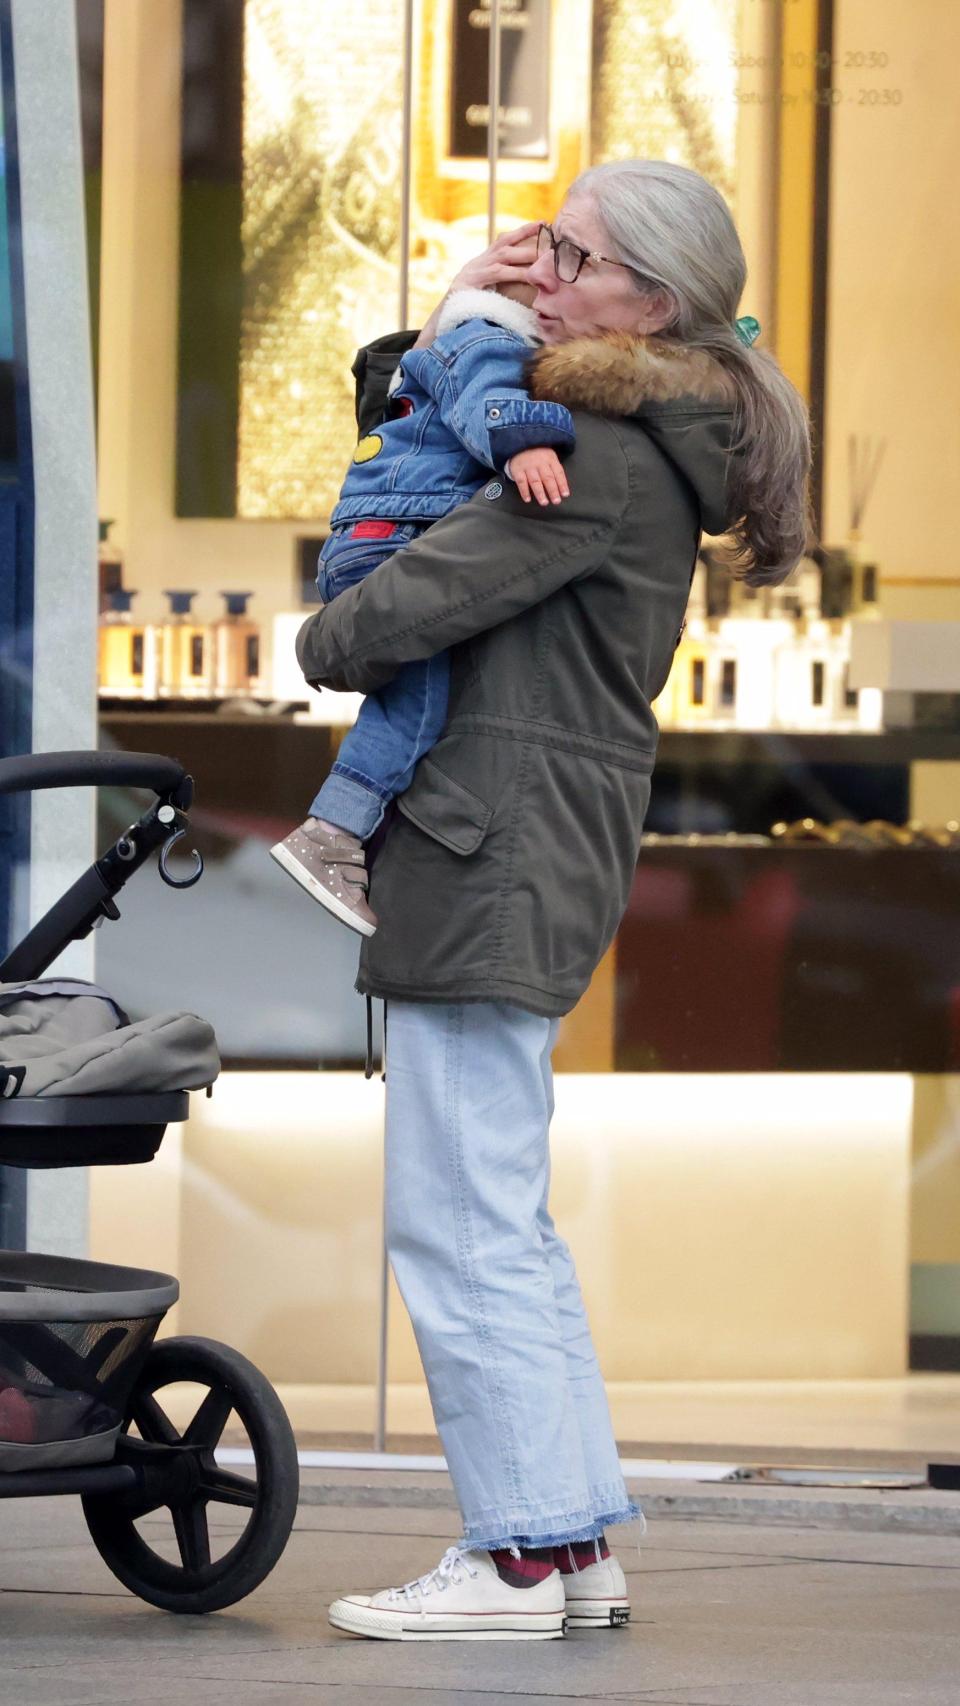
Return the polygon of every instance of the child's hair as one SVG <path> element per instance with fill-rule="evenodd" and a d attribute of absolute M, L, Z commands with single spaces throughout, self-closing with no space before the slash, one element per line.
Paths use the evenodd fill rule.
<path fill-rule="evenodd" d="M 709 352 L 734 379 L 738 395 L 737 418 L 741 430 L 732 448 L 731 489 L 738 518 L 729 531 L 735 543 L 718 554 L 735 576 L 752 586 L 781 584 L 816 540 L 808 488 L 811 454 L 809 411 L 805 402 L 770 352 L 743 344 L 734 326 L 747 271 L 742 247 L 727 204 L 713 185 L 695 170 L 664 160 L 629 160 L 608 162 L 585 170 L 571 183 L 566 200 L 590 196 L 609 235 L 612 255 L 629 265 L 636 289 L 646 295 L 654 286 L 669 293 L 676 311 L 661 335 Z"/>
<path fill-rule="evenodd" d="M 492 288 L 504 296 L 520 302 L 531 308 L 538 291 L 537 287 L 518 279 L 514 281 L 505 281 L 497 283 Z"/>

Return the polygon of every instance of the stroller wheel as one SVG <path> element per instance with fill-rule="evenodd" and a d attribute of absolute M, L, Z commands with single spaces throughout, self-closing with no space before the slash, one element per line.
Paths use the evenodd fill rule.
<path fill-rule="evenodd" d="M 269 1381 L 241 1353 L 209 1339 L 186 1337 L 163 1340 L 153 1346 L 129 1401 L 115 1460 L 139 1466 L 138 1491 L 83 1496 L 83 1510 L 95 1546 L 114 1575 L 139 1597 L 160 1608 L 181 1613 L 202 1613 L 222 1609 L 245 1597 L 263 1581 L 283 1552 L 296 1512 L 299 1484 L 296 1442 L 286 1413 Z M 252 1473 L 240 1474 L 218 1465 L 213 1454 L 234 1411 L 246 1431 L 256 1462 Z M 180 1434 L 157 1396 L 163 1388 L 185 1382 L 207 1388 L 189 1425 Z M 249 1511 L 247 1522 L 229 1550 L 213 1559 L 208 1511 L 217 1504 Z M 166 1553 L 179 1553 L 179 1562 L 156 1549 L 170 1532 L 163 1511 L 168 1511 L 174 1528 Z M 135 1524 L 153 1516 L 145 1534 Z M 140 1439 L 127 1432 L 135 1423 Z"/>

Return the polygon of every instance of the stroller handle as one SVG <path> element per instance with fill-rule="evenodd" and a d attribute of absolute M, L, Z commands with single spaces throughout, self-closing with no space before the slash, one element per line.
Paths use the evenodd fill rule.
<path fill-rule="evenodd" d="M 192 783 L 183 766 L 170 757 L 149 753 L 73 751 L 43 753 L 0 759 L 0 793 L 90 785 L 130 786 L 147 788 L 183 809 L 188 809 L 192 798 Z"/>

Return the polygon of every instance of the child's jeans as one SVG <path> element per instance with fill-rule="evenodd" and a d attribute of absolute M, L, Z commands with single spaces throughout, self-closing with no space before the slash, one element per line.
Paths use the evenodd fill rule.
<path fill-rule="evenodd" d="M 335 763 L 309 808 L 310 815 L 322 818 L 366 841 L 380 823 L 387 802 L 410 785 L 417 762 L 437 741 L 446 723 L 449 685 L 449 660 L 446 652 L 405 664 L 390 683 L 364 700 L 354 726 L 344 736 Z M 372 521 L 346 523 L 332 531 L 322 550 L 316 584 L 325 603 L 361 580 L 426 529 L 427 523 Z"/>
<path fill-rule="evenodd" d="M 435 1419 L 463 1519 L 462 1547 L 540 1546 L 595 1537 L 610 1525 L 644 1519 L 625 1485 L 603 1382 L 570 1249 L 558 1234 L 548 1208 L 550 1175 L 549 1126 L 554 1107 L 551 1056 L 560 1023 L 505 1002 L 415 1003 L 390 999 L 386 1046 L 385 1214 L 388 1255 L 417 1339 Z"/>

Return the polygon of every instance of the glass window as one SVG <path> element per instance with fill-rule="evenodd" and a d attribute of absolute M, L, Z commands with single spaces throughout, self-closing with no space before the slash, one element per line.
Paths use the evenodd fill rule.
<path fill-rule="evenodd" d="M 143 873 L 98 941 L 97 974 L 134 1016 L 189 1005 L 215 1023 L 226 1068 L 213 1100 L 194 1111 L 150 1236 L 177 1247 L 185 1326 L 239 1316 L 281 1387 L 324 1390 L 303 1403 L 320 1434 L 369 1432 L 379 1318 L 380 1014 L 368 1063 L 367 1010 L 354 988 L 358 940 L 275 867 L 269 849 L 302 821 L 359 710 L 360 696 L 307 690 L 293 640 L 321 595 L 315 579 L 347 469 L 358 451 L 356 352 L 384 335 L 423 327 L 460 269 L 503 231 L 556 219 L 568 188 L 589 165 L 646 158 L 694 169 L 724 197 L 743 247 L 747 282 L 730 315 L 760 323 L 753 353 L 804 401 L 812 440 L 809 544 L 783 585 L 747 586 L 691 509 L 690 582 L 679 590 L 673 662 L 656 700 L 657 759 L 634 883 L 616 934 L 580 1004 L 563 1019 L 557 1050 L 557 1205 L 606 1312 L 599 1347 L 624 1437 L 717 1444 L 716 1382 L 741 1383 L 732 1441 L 750 1444 L 747 1382 L 770 1382 L 767 1446 L 809 1443 L 789 1382 L 822 1381 L 819 1442 L 838 1449 L 867 1441 L 876 1411 L 843 1412 L 834 1381 L 896 1379 L 933 1443 L 921 1373 L 960 1367 L 960 1179 L 953 1133 L 960 1040 L 957 879 L 960 808 L 960 605 L 953 539 L 957 332 L 943 289 L 960 271 L 953 160 L 955 18 L 936 0 L 443 0 L 184 0 L 181 6 L 77 0 L 98 448 L 100 736 L 103 746 L 176 753 L 197 780 L 192 832 L 207 869 L 198 887 L 176 894 Z M 137 1259 L 145 1181 L 92 1180 L 95 1256 Z M 412 1334 L 391 1312 L 391 1379 L 419 1386 L 402 1431 L 423 1435 L 430 1426 Z M 4 191 L 6 155 L 0 150 L 0 392 L 15 379 Z M 100 839 L 122 833 L 137 803 L 120 789 L 100 796 Z M 657 1410 L 650 1382 L 698 1384 L 705 1409 L 683 1394 Z M 613 1308 L 613 1295 L 658 1299 L 655 1317 Z M 10 410 L 0 464 L 17 451 Z"/>

